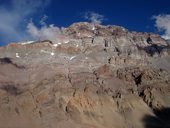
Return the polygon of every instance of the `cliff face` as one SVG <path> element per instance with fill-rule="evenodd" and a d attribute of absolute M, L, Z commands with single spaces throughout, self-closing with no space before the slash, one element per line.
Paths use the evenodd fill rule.
<path fill-rule="evenodd" d="M 165 123 L 155 112 L 164 108 L 170 108 L 170 54 L 169 43 L 158 35 L 151 33 L 146 33 L 130 32 L 125 28 L 117 26 L 104 26 L 86 23 L 75 23 L 69 27 L 62 29 L 62 35 L 57 36 L 59 42 L 44 41 L 40 41 L 29 43 L 12 43 L 6 46 L 0 48 L 0 128 L 78 128 L 137 128 L 162 127 L 162 125 L 168 125 L 168 119 Z M 151 119 L 146 118 L 151 116 Z"/>

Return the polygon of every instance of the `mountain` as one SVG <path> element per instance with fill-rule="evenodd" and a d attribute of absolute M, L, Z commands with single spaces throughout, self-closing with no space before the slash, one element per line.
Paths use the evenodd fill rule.
<path fill-rule="evenodd" d="M 119 26 L 114 26 L 110 25 L 106 26 L 83 22 L 73 24 L 67 28 L 61 28 L 61 35 L 56 35 L 56 41 L 45 40 L 15 43 L 11 43 L 6 46 L 0 47 L 0 128 L 155 128 L 170 127 L 169 123 L 170 113 L 169 109 L 170 105 L 170 49 L 169 42 L 156 34 L 152 33 L 131 32 L 124 28 Z"/>

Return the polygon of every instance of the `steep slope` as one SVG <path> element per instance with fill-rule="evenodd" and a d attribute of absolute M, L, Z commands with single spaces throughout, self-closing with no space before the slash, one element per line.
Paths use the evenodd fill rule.
<path fill-rule="evenodd" d="M 146 119 L 146 116 L 158 118 L 154 111 L 170 107 L 170 54 L 169 43 L 158 35 L 151 33 L 146 33 L 130 32 L 125 28 L 117 26 L 105 26 L 87 23 L 76 23 L 67 28 L 62 28 L 62 34 L 57 36 L 59 42 L 52 42 L 48 40 L 28 43 L 12 43 L 6 46 L 0 48 L 0 115 L 0 127 L 5 128 L 82 128 L 130 128 L 134 127 L 143 128 L 147 126 L 154 127 L 161 127 L 159 123 Z"/>

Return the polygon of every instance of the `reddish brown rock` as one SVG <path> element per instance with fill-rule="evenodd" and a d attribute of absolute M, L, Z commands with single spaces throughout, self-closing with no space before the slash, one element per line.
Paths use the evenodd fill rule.
<path fill-rule="evenodd" d="M 170 93 L 169 89 L 170 81 L 170 70 L 169 45 L 167 41 L 163 39 L 158 35 L 150 33 L 131 32 L 122 27 L 109 25 L 107 26 L 80 22 L 82 23 L 76 23 L 67 28 L 62 29 L 62 35 L 56 36 L 60 39 L 54 42 L 48 40 L 42 41 L 36 41 L 29 44 L 24 43 L 12 43 L 6 46 L 0 48 L 0 128 L 71 128 L 141 128 L 145 128 L 147 125 L 152 126 L 160 126 L 160 124 L 146 121 L 146 118 L 153 117 L 159 118 L 154 111 L 170 107 Z"/>

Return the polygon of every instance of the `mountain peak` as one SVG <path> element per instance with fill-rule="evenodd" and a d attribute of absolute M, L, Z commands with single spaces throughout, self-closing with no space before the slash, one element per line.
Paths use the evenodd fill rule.
<path fill-rule="evenodd" d="M 51 40 L 28 41 L 8 44 L 7 46 L 0 47 L 0 114 L 4 116 L 0 120 L 0 127 L 7 128 L 29 127 L 34 128 L 82 128 L 109 128 L 136 127 L 145 128 L 143 120 L 148 115 L 152 117 L 154 114 L 152 110 L 158 110 L 170 106 L 169 97 L 170 93 L 169 89 L 170 81 L 170 48 L 168 42 L 158 35 L 151 33 L 131 32 L 122 27 L 109 25 L 107 26 L 84 22 L 73 24 L 67 28 L 62 28 L 61 33 L 55 36 L 55 40 Z M 154 125 L 146 120 L 146 125 Z M 156 121 L 156 126 L 162 126 Z"/>

